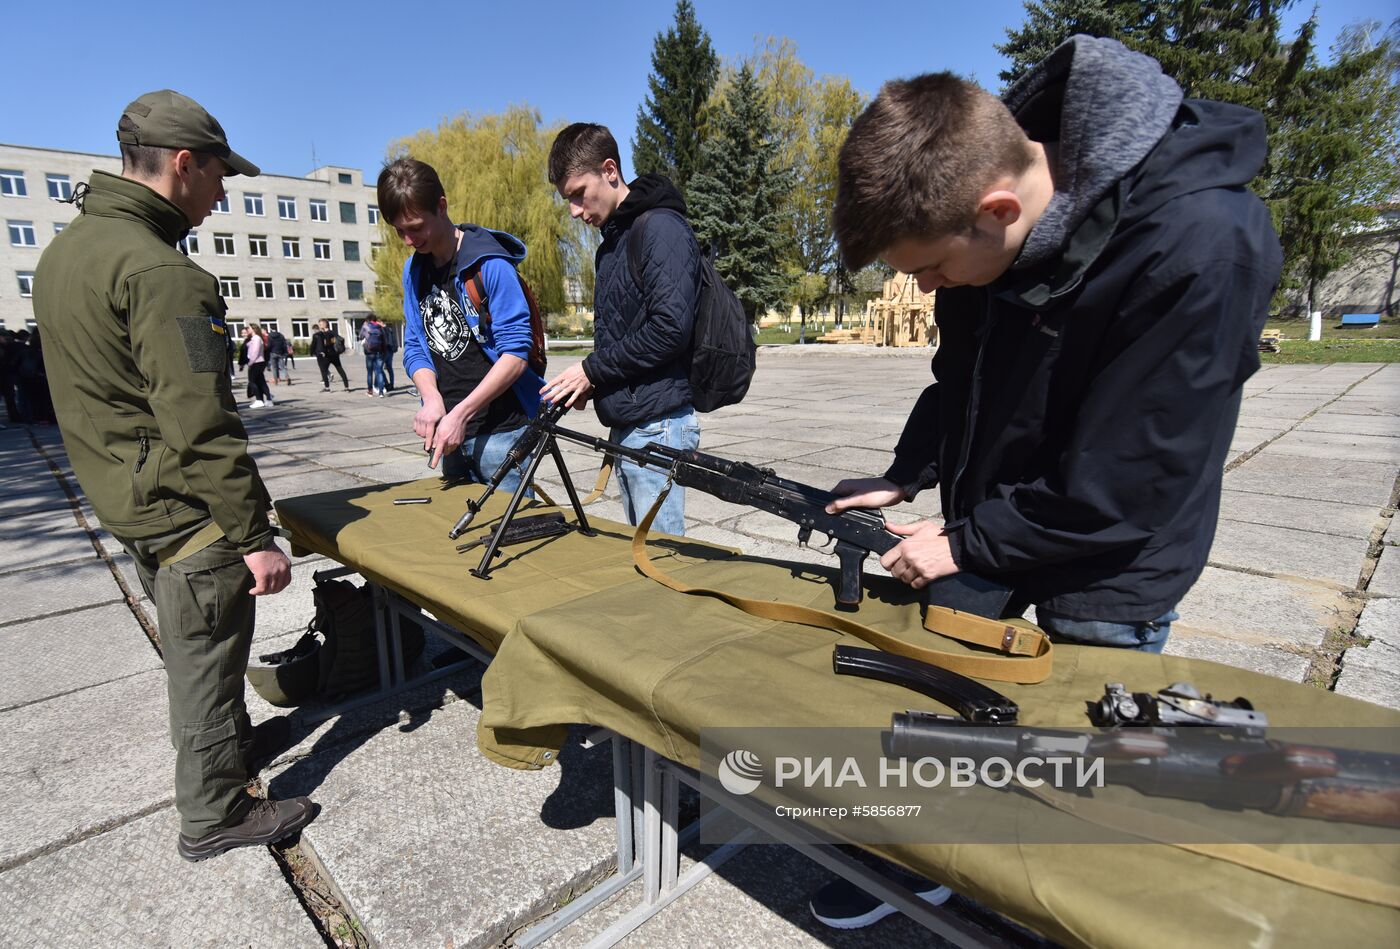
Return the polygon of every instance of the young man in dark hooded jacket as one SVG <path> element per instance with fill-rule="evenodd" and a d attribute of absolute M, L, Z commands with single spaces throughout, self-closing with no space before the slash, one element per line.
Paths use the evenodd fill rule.
<path fill-rule="evenodd" d="M 1236 423 L 1244 381 L 1259 367 L 1256 345 L 1281 269 L 1281 251 L 1266 208 L 1246 187 L 1266 158 L 1265 124 L 1259 114 L 1235 105 L 1187 99 L 1153 60 L 1108 40 L 1076 35 L 998 99 L 948 73 L 889 83 L 856 122 L 842 151 L 834 226 L 847 266 L 859 268 L 877 257 L 935 291 L 940 345 L 932 363 L 935 381 L 917 400 L 885 477 L 841 482 L 836 508 L 886 506 L 938 484 L 944 522 L 890 527 L 907 538 L 881 560 L 895 576 L 919 589 L 937 577 L 965 570 L 1002 581 L 1037 608 L 1037 621 L 1058 641 L 1161 651 L 1178 603 L 1203 571 L 1218 515 L 1223 465 Z M 867 925 L 893 909 L 847 887 L 813 900 L 814 913 L 835 926 Z"/>
<path fill-rule="evenodd" d="M 622 178 L 616 142 L 605 126 L 577 122 L 561 131 L 552 145 L 548 168 L 550 181 L 569 204 L 571 215 L 601 230 L 603 241 L 595 257 L 594 352 L 553 379 L 540 393 L 554 403 L 564 398 L 571 407 L 593 397 L 600 421 L 611 427 L 611 440 L 638 449 L 651 441 L 687 451 L 698 447 L 700 431 L 688 379 L 692 334 L 700 290 L 700 251 L 687 220 L 683 198 L 671 182 L 661 175 L 644 175 L 627 184 Z M 636 525 L 653 504 L 666 481 L 666 474 L 625 462 L 617 468 L 622 500 L 630 523 Z M 684 488 L 673 486 L 652 523 L 659 532 L 684 535 Z M 630 257 L 638 259 L 641 285 L 633 279 Z M 640 230 L 634 226 L 644 213 L 647 221 Z M 640 235 L 640 247 L 628 246 Z"/>
<path fill-rule="evenodd" d="M 526 246 L 512 235 L 468 224 L 455 225 L 448 215 L 446 194 L 434 168 L 420 161 L 404 157 L 384 167 L 376 184 L 380 211 L 414 252 L 404 263 L 403 280 L 405 326 L 403 345 L 405 369 L 417 388 L 422 402 L 412 426 L 431 453 L 431 468 L 447 457 L 447 474 L 483 483 L 491 477 L 538 408 L 542 377 L 527 366 L 532 339 L 529 308 L 515 265 L 525 258 Z M 479 271 L 491 320 L 481 320 L 465 284 Z M 499 487 L 512 492 L 519 483 L 520 471 L 512 471 Z"/>

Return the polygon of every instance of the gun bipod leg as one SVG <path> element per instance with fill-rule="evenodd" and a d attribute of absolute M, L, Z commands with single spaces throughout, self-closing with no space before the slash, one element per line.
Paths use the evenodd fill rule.
<path fill-rule="evenodd" d="M 492 534 L 479 565 L 470 571 L 472 575 L 482 579 L 488 579 L 493 560 L 504 536 L 506 530 L 512 522 L 541 462 L 545 451 L 545 446 L 541 443 L 531 455 L 529 463 L 522 475 L 520 482 L 513 494 L 497 527 Z M 547 440 L 552 444 L 552 439 Z"/>
<path fill-rule="evenodd" d="M 596 536 L 596 532 L 590 526 L 561 453 L 558 447 L 556 438 L 552 434 L 547 436 L 547 446 L 555 461 L 562 481 L 576 517 L 578 531 L 585 536 Z"/>

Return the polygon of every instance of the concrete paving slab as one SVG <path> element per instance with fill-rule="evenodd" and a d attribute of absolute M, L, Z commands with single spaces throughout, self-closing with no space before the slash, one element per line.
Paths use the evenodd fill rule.
<path fill-rule="evenodd" d="M 1176 609 L 1182 618 L 1173 627 L 1173 637 L 1178 629 L 1262 645 L 1311 648 L 1319 645 L 1326 633 L 1334 629 L 1345 602 L 1341 593 L 1316 585 L 1251 575 L 1209 566 Z"/>
<path fill-rule="evenodd" d="M 379 483 L 398 483 L 430 477 L 437 473 L 428 466 L 428 459 L 426 455 L 401 453 L 401 460 L 397 459 L 363 466 L 353 466 L 341 469 L 346 473 L 362 479 Z"/>
<path fill-rule="evenodd" d="M 16 858 L 64 843 L 173 800 L 174 752 L 169 739 L 165 674 L 163 669 L 128 677 L 1 713 L 0 796 L 7 804 L 0 812 L 0 867 Z"/>
<path fill-rule="evenodd" d="M 381 464 L 392 464 L 411 460 L 426 467 L 420 441 L 416 451 L 409 451 L 395 448 L 372 445 L 344 451 L 322 454 L 315 459 L 316 464 L 332 469 L 358 469 Z"/>
<path fill-rule="evenodd" d="M 853 446 L 828 448 L 802 457 L 802 463 L 830 469 L 844 477 L 868 477 L 881 476 L 894 461 L 893 443 L 887 450 L 868 447 Z"/>
<path fill-rule="evenodd" d="M 1320 501 L 1276 496 L 1246 491 L 1224 490 L 1221 495 L 1220 522 L 1237 521 L 1253 524 L 1274 526 L 1351 538 L 1364 541 L 1369 537 L 1379 515 L 1379 508 L 1329 501 Z M 1291 538 L 1302 542 L 1307 538 Z"/>
<path fill-rule="evenodd" d="M 293 475 L 265 479 L 265 485 L 269 493 L 274 500 L 365 486 L 367 480 L 344 471 L 336 471 L 331 469 L 315 468 Z"/>
<path fill-rule="evenodd" d="M 71 513 L 66 518 L 60 510 L 54 510 L 17 517 L 0 519 L 0 573 L 87 558 L 96 558 L 96 553 L 87 532 L 81 528 Z"/>
<path fill-rule="evenodd" d="M 20 623 L 0 628 L 0 655 L 4 655 L 6 668 L 23 672 L 0 677 L 0 710 L 161 668 L 161 660 L 125 603 Z"/>
<path fill-rule="evenodd" d="M 1354 589 L 1358 583 L 1367 552 L 1367 539 L 1343 536 L 1233 520 L 1219 521 L 1208 561 L 1215 565 L 1260 571 L 1276 575 L 1324 581 L 1345 589 Z"/>
<path fill-rule="evenodd" d="M 1395 466 L 1373 462 L 1304 457 L 1276 452 L 1271 446 L 1224 476 L 1224 488 L 1234 490 L 1317 500 L 1327 500 L 1378 507 L 1388 503 L 1396 477 Z"/>
<path fill-rule="evenodd" d="M 1343 669 L 1350 667 L 1372 669 L 1400 675 L 1400 599 L 1370 599 L 1364 606 L 1356 629 L 1357 635 L 1369 639 L 1368 645 L 1349 647 L 1343 657 Z"/>
<path fill-rule="evenodd" d="M 0 918 L 5 919 L 5 941 L 14 946 L 81 947 L 101 946 L 116 949 L 146 949 L 153 946 L 211 949 L 243 947 L 321 947 L 324 943 L 266 848 L 243 848 L 194 865 L 179 858 L 174 846 L 179 824 L 173 808 L 167 808 L 0 874 Z"/>
<path fill-rule="evenodd" d="M 1374 596 L 1400 597 L 1400 547 L 1388 543 L 1381 545 L 1381 553 L 1375 570 L 1366 591 Z"/>
<path fill-rule="evenodd" d="M 1271 450 L 1281 453 L 1334 460 L 1343 458 L 1349 463 L 1353 461 L 1366 461 L 1393 465 L 1400 464 L 1400 436 L 1348 434 L 1310 431 L 1290 431 L 1272 444 Z"/>
<path fill-rule="evenodd" d="M 1393 398 L 1369 397 L 1358 397 L 1348 396 L 1337 400 L 1331 407 L 1337 411 L 1348 414 L 1378 416 L 1392 418 L 1400 416 L 1400 410 L 1396 410 L 1396 403 Z"/>
<path fill-rule="evenodd" d="M 1368 667 L 1353 667 L 1349 669 L 1344 664 L 1342 672 L 1338 680 L 1334 691 L 1338 694 L 1360 699 L 1389 708 L 1400 709 L 1400 673 Z"/>
<path fill-rule="evenodd" d="M 1400 437 L 1400 415 L 1372 415 L 1352 414 L 1332 410 L 1328 408 L 1298 425 L 1300 431 L 1324 432 L 1342 434 Z"/>
<path fill-rule="evenodd" d="M 1307 655 L 1278 649 L 1271 646 L 1236 640 L 1199 632 L 1174 624 L 1164 650 L 1168 655 L 1207 660 L 1295 682 L 1303 682 L 1311 661 Z"/>
<path fill-rule="evenodd" d="M 0 625 L 68 611 L 83 607 L 120 601 L 123 596 L 105 563 L 93 557 L 80 561 L 42 567 L 8 574 L 5 578 L 6 595 L 0 598 Z"/>
<path fill-rule="evenodd" d="M 607 745 L 586 750 L 570 744 L 557 766 L 538 772 L 517 772 L 492 764 L 473 750 L 478 708 L 459 701 L 438 711 L 413 731 L 378 733 L 326 771 L 318 768 L 320 755 L 298 763 L 270 782 L 273 796 L 312 791 L 324 810 L 303 835 L 353 907 L 376 945 L 385 949 L 432 945 L 491 946 L 547 909 L 556 891 L 600 877 L 615 856 L 612 813 L 611 756 Z"/>

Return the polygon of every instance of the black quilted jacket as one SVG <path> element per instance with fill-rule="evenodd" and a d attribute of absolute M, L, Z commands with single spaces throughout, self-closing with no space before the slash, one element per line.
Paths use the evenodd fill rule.
<path fill-rule="evenodd" d="M 633 426 L 690 404 L 691 392 L 687 377 L 693 325 L 700 284 L 700 257 L 698 245 L 688 223 L 672 214 L 649 215 L 644 228 L 640 260 L 644 287 L 638 287 L 630 274 L 627 251 L 633 223 L 642 212 L 661 207 L 685 214 L 684 200 L 669 179 L 658 175 L 643 175 L 630 184 L 628 196 L 601 227 L 603 240 L 596 257 L 594 352 L 585 359 L 583 369 L 595 387 L 594 405 L 601 421 L 608 426 Z"/>

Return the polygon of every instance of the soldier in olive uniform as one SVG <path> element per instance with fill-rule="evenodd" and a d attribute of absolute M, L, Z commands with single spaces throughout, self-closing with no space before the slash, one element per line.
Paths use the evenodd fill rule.
<path fill-rule="evenodd" d="M 145 590 L 156 604 L 169 696 L 171 735 L 176 755 L 176 805 L 182 821 L 177 851 L 188 860 L 202 860 L 235 847 L 271 843 L 301 829 L 317 810 L 308 798 L 260 802 L 244 792 L 252 767 L 282 736 L 251 728 L 244 701 L 244 676 L 252 639 L 255 596 L 278 593 L 290 582 L 289 561 L 275 543 L 268 517 L 270 500 L 251 457 L 226 370 L 227 332 L 217 279 L 176 250 L 175 243 L 224 197 L 223 177 L 258 174 L 258 168 L 231 150 L 221 126 L 196 102 L 171 90 L 145 94 L 127 106 L 116 131 L 124 164 L 120 177 L 95 171 L 79 204 L 82 213 L 45 251 L 36 270 L 34 309 L 44 336 L 50 386 L 64 443 L 74 471 L 99 519 L 135 560 Z"/>

